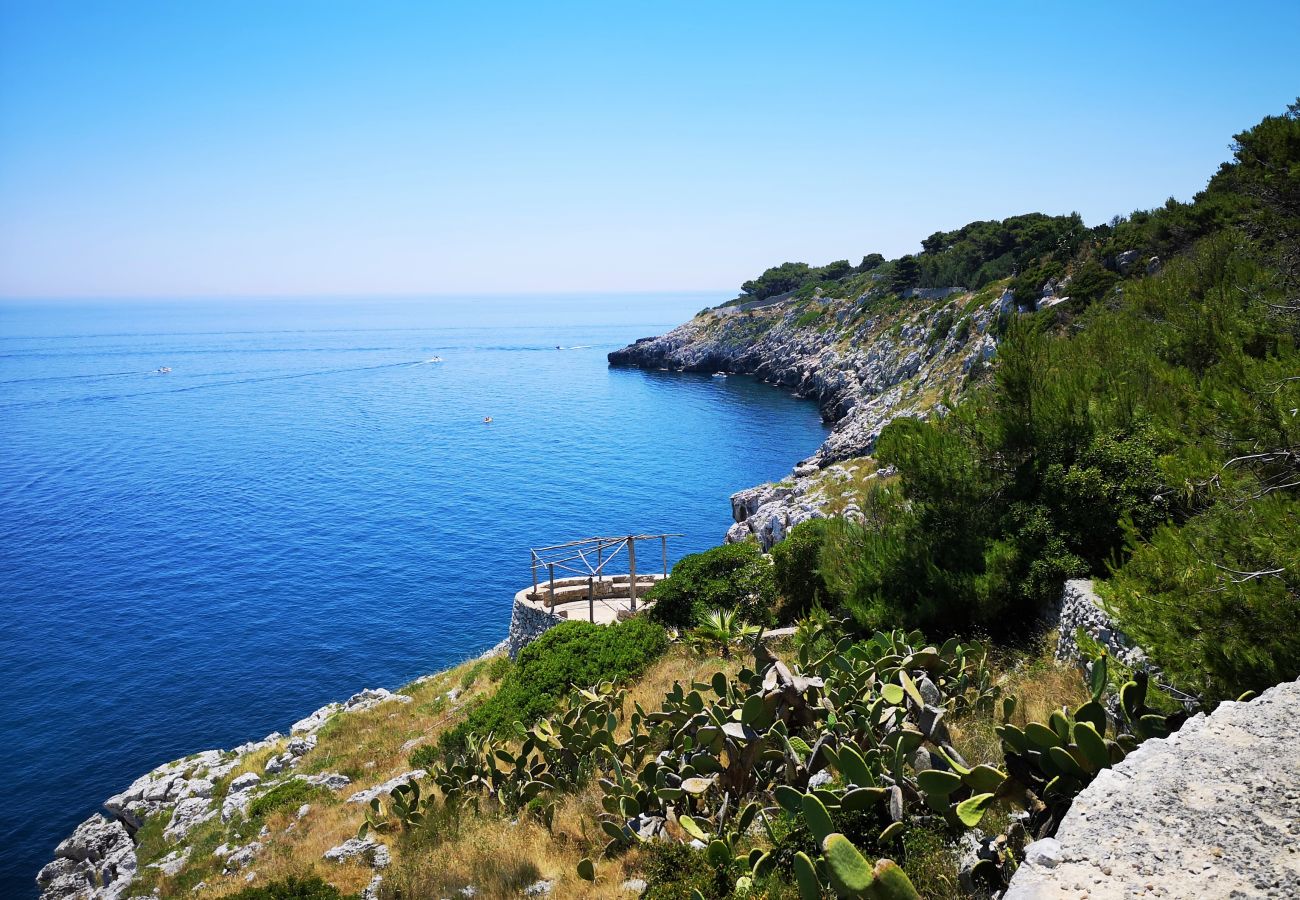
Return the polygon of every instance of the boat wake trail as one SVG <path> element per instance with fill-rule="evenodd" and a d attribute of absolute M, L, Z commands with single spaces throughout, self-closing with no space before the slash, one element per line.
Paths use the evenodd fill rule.
<path fill-rule="evenodd" d="M 0 410 L 24 409 L 71 404 L 102 402 L 129 399 L 140 397 L 186 393 L 214 388 L 319 377 L 341 374 L 410 367 L 422 363 L 418 361 L 403 361 L 368 366 L 348 367 L 249 377 L 220 381 L 208 381 L 195 384 L 181 384 L 167 389 L 108 394 L 87 395 L 7 404 L 0 405 Z M 155 375 L 154 371 L 122 374 Z"/>

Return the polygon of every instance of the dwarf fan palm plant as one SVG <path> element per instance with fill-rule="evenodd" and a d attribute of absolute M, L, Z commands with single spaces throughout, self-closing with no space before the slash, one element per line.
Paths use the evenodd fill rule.
<path fill-rule="evenodd" d="M 759 627 L 740 620 L 735 610 L 718 609 L 707 613 L 702 623 L 690 632 L 690 638 L 693 644 L 703 650 L 717 650 L 723 659 L 730 658 L 731 646 L 754 636 L 760 631 Z"/>

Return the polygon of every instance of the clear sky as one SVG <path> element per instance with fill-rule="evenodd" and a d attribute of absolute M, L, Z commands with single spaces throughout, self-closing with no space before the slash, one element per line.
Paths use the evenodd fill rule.
<path fill-rule="evenodd" d="M 909 252 L 935 230 L 1034 210 L 1082 213 L 1088 223 L 1195 193 L 1225 157 L 1233 133 L 1284 107 L 1300 93 L 1300 2 L 1034 3 L 498 3 L 185 0 L 154 3 L 0 0 L 0 295 L 24 297 L 427 294 L 432 293 L 732 289 L 770 264 Z"/>

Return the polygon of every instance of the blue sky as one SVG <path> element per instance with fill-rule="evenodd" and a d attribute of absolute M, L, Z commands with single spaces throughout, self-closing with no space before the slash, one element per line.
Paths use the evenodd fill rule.
<path fill-rule="evenodd" d="M 1282 108 L 1300 92 L 1300 3 L 660 3 L 212 2 L 114 3 L 0 0 L 0 295 L 14 297 L 463 294 L 472 292 L 731 290 L 770 264 L 909 252 L 932 231 L 1033 210 L 1082 213 L 1089 223 L 1196 192 L 1227 154 L 1231 134 Z"/>

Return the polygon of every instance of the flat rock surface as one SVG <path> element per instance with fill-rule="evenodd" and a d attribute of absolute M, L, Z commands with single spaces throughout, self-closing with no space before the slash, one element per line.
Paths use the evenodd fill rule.
<path fill-rule="evenodd" d="M 1128 898 L 1145 895 L 1169 898 L 1300 897 L 1300 747 L 1295 730 L 1300 718 L 1300 681 L 1274 687 L 1250 703 L 1222 703 L 1211 716 L 1198 715 L 1168 739 L 1147 741 L 1115 768 L 1103 772 L 1076 800 L 1058 830 L 1059 849 L 1032 855 L 1016 874 L 1004 900 L 1056 900 L 1060 898 Z"/>

